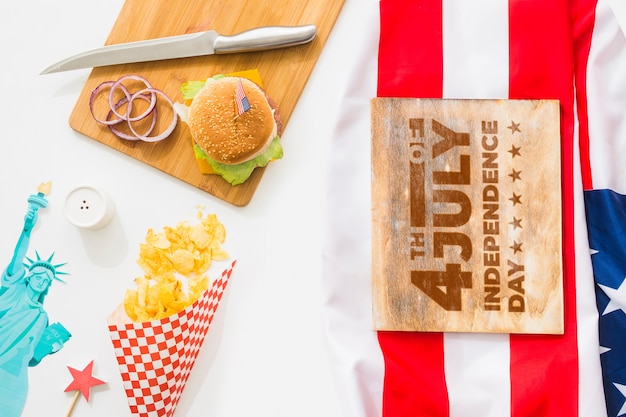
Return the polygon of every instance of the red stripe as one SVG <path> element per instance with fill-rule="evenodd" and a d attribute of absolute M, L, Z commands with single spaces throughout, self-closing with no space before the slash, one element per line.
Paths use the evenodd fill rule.
<path fill-rule="evenodd" d="M 591 167 L 589 153 L 590 144 L 588 127 L 587 100 L 586 94 L 587 86 L 586 72 L 593 30 L 597 0 L 578 0 L 574 2 L 573 12 L 574 52 L 577 102 L 577 106 L 580 135 L 580 155 L 582 170 L 583 189 L 592 189 L 593 185 Z"/>
<path fill-rule="evenodd" d="M 383 332 L 378 332 L 378 337 L 384 357 L 385 371 L 383 394 L 383 417 L 445 417 L 449 415 L 449 405 L 444 370 L 443 337 L 442 333 Z"/>
<path fill-rule="evenodd" d="M 575 273 L 574 254 L 573 171 L 574 105 L 572 40 L 571 35 L 569 2 L 564 0 L 521 1 L 509 0 L 510 58 L 510 99 L 559 99 L 561 104 L 563 217 L 565 332 L 564 336 L 526 335 L 511 335 L 511 400 L 513 417 L 559 416 L 578 416 L 578 374 Z"/>
<path fill-rule="evenodd" d="M 403 2 L 380 1 L 381 31 L 378 76 L 378 97 L 407 97 L 440 98 L 443 93 L 442 9 L 440 2 L 423 0 L 408 2 Z M 385 361 L 385 371 L 383 395 L 383 417 L 413 417 L 422 416 L 445 417 L 449 415 L 449 409 L 444 367 L 443 333 L 378 332 L 378 338 Z"/>
<path fill-rule="evenodd" d="M 378 97 L 402 97 L 441 98 L 443 93 L 443 68 L 442 7 L 441 2 L 424 0 L 412 1 L 380 1 L 381 31 L 378 74 Z"/>

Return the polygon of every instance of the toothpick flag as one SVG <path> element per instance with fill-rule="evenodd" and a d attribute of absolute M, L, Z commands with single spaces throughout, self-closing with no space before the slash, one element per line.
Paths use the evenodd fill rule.
<path fill-rule="evenodd" d="M 79 393 L 82 393 L 87 402 L 89 401 L 90 391 L 91 387 L 103 384 L 107 383 L 106 382 L 97 378 L 92 375 L 93 365 L 93 360 L 81 371 L 77 370 L 69 366 L 68 368 L 74 379 L 65 389 L 65 392 L 76 390 L 73 402 L 66 416 L 69 417 L 79 397 Z"/>
<path fill-rule="evenodd" d="M 239 79 L 237 84 L 236 91 L 236 102 L 239 116 L 248 111 L 251 107 L 248 99 L 245 93 L 241 79 Z"/>

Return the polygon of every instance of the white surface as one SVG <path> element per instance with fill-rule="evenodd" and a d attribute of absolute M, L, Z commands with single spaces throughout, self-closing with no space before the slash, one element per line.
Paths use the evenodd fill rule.
<path fill-rule="evenodd" d="M 69 127 L 68 118 L 90 70 L 83 70 L 40 76 L 40 71 L 59 59 L 103 44 L 123 4 L 123 0 L 33 0 L 29 2 L 0 2 L 0 50 L 3 56 L 0 89 L 3 95 L 0 191 L 2 198 L 0 264 L 8 264 L 27 209 L 26 199 L 42 181 L 53 181 L 49 207 L 41 211 L 28 254 L 38 250 L 43 257 L 55 251 L 55 262 L 67 262 L 67 285 L 54 283 L 44 305 L 52 321 L 61 321 L 74 335 L 62 350 L 30 370 L 30 388 L 24 416 L 65 416 L 74 394 L 62 392 L 72 379 L 66 365 L 81 369 L 95 359 L 94 374 L 108 383 L 93 389 L 89 404 L 81 397 L 72 416 L 130 416 L 106 326 L 106 317 L 114 310 L 140 270 L 135 261 L 148 228 L 157 229 L 195 218 L 197 205 L 205 206 L 205 212 L 216 213 L 228 231 L 226 247 L 238 261 L 231 281 L 177 411 L 176 416 L 345 416 L 336 391 L 324 334 L 320 244 L 324 225 L 322 201 L 326 184 L 326 160 L 347 64 L 351 59 L 354 28 L 363 31 L 358 0 L 348 0 L 284 134 L 285 159 L 269 166 L 251 203 L 240 209 L 77 133 Z M 64 199 L 73 188 L 83 184 L 101 187 L 111 196 L 117 211 L 108 226 L 98 230 L 82 230 L 69 223 L 63 213 Z"/>

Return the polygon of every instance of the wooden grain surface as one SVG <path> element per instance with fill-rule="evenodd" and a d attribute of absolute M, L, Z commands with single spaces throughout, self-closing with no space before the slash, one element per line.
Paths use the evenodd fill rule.
<path fill-rule="evenodd" d="M 376 98 L 372 103 L 372 161 L 372 265 L 374 325 L 379 330 L 563 334 L 563 292 L 559 104 L 553 100 L 441 100 Z"/>
<path fill-rule="evenodd" d="M 216 175 L 203 175 L 199 171 L 194 157 L 187 126 L 181 122 L 168 139 L 158 143 L 132 142 L 119 139 L 107 129 L 94 121 L 89 110 L 89 97 L 93 89 L 103 81 L 114 80 L 125 74 L 138 74 L 148 79 L 154 87 L 161 89 L 175 101 L 181 102 L 180 85 L 187 80 L 203 80 L 216 74 L 258 69 L 266 91 L 278 102 L 283 123 L 287 124 L 299 98 L 343 5 L 344 0 L 184 0 L 126 0 L 108 38 L 106 45 L 196 32 L 211 29 L 225 35 L 235 34 L 258 26 L 316 24 L 317 37 L 308 44 L 276 50 L 232 55 L 218 55 L 93 68 L 70 116 L 69 123 L 74 130 L 237 206 L 244 206 L 250 202 L 266 168 L 257 168 L 244 184 L 232 186 Z M 284 136 L 282 140 L 298 140 Z"/>

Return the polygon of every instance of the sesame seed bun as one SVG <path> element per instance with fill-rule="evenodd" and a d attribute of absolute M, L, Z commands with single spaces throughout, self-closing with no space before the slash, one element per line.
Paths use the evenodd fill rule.
<path fill-rule="evenodd" d="M 228 165 L 236 165 L 252 159 L 266 151 L 275 137 L 280 134 L 280 123 L 276 122 L 275 117 L 278 113 L 272 100 L 268 98 L 263 90 L 253 82 L 245 78 L 235 77 L 225 77 L 209 82 L 196 95 L 191 102 L 188 115 L 188 125 L 193 139 L 208 156 L 217 162 Z M 238 115 L 235 97 L 237 84 L 241 80 L 244 91 L 250 105 L 250 109 L 242 114 Z"/>

